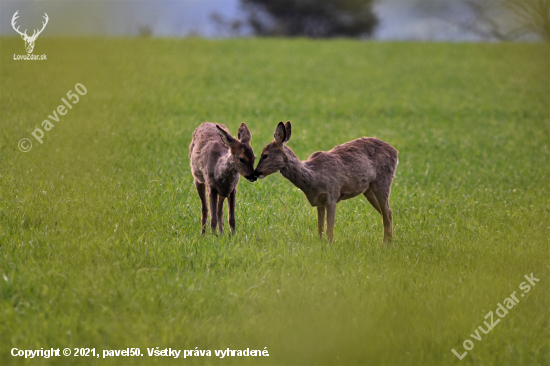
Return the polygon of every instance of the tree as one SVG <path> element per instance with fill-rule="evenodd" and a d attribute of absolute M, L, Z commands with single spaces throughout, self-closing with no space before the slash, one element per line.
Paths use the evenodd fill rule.
<path fill-rule="evenodd" d="M 462 2 L 469 10 L 472 15 L 470 19 L 457 22 L 454 23 L 463 29 L 472 32 L 489 39 L 508 40 L 515 40 L 528 35 L 536 35 L 546 41 L 550 41 L 550 0 L 462 0 Z"/>
<path fill-rule="evenodd" d="M 538 35 L 547 42 L 550 42 L 550 0 L 506 0 L 505 5 L 512 11 L 516 18 L 519 26 L 516 30 L 516 33 L 520 36 L 524 34 L 533 33 Z"/>
<path fill-rule="evenodd" d="M 227 20 L 219 13 L 215 11 L 210 14 L 210 19 L 213 23 L 219 36 L 220 35 L 240 36 L 241 32 L 244 27 L 244 23 L 241 19 Z"/>
<path fill-rule="evenodd" d="M 376 15 L 372 11 L 371 7 L 373 0 L 242 0 L 243 9 L 248 13 L 248 23 L 257 35 L 264 35 L 322 37 L 349 37 L 370 36 L 378 22 Z"/>

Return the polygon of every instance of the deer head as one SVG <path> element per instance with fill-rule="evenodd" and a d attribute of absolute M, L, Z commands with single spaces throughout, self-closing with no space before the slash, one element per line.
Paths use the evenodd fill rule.
<path fill-rule="evenodd" d="M 22 38 L 25 42 L 25 47 L 28 53 L 32 53 L 34 46 L 35 41 L 38 36 L 44 29 L 47 24 L 49 19 L 46 13 L 44 17 L 46 21 L 42 23 L 43 25 L 42 29 L 38 31 L 39 30 L 34 30 L 32 36 L 28 36 L 26 33 L 27 29 L 23 32 L 19 31 L 19 27 L 16 28 L 16 20 L 19 16 L 18 15 L 18 11 L 16 11 L 12 18 L 12 22 L 11 23 L 14 30 L 21 35 Z"/>
<path fill-rule="evenodd" d="M 255 171 L 255 176 L 262 179 L 271 174 L 275 173 L 285 167 L 286 163 L 284 144 L 291 138 L 291 123 L 289 120 L 286 125 L 279 121 L 274 133 L 274 140 L 264 147 L 258 164 Z"/>
<path fill-rule="evenodd" d="M 238 138 L 236 139 L 227 131 L 222 128 L 218 125 L 216 125 L 219 134 L 222 141 L 229 149 L 235 163 L 236 170 L 249 181 L 253 182 L 257 180 L 254 174 L 254 165 L 255 157 L 252 149 L 250 146 L 251 134 L 245 123 L 241 123 L 238 132 Z"/>

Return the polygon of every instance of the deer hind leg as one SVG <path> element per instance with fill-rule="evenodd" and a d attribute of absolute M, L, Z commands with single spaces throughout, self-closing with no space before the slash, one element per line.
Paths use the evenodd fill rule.
<path fill-rule="evenodd" d="M 218 196 L 217 216 L 218 223 L 218 227 L 220 234 L 223 234 L 223 229 L 224 225 L 223 220 L 223 206 L 225 198 L 226 197 Z"/>
<path fill-rule="evenodd" d="M 327 216 L 327 236 L 329 243 L 333 243 L 334 231 L 335 218 L 336 208 L 336 202 L 331 202 L 326 205 Z"/>
<path fill-rule="evenodd" d="M 235 231 L 235 206 L 237 189 L 235 188 L 230 194 L 228 198 L 228 213 L 229 219 L 228 219 L 231 232 L 234 233 Z"/>
<path fill-rule="evenodd" d="M 380 207 L 383 220 L 384 232 L 384 242 L 389 242 L 393 239 L 392 216 L 392 211 L 389 205 L 390 187 L 388 184 L 387 187 L 380 188 L 379 186 L 374 187 L 374 192 Z"/>
<path fill-rule="evenodd" d="M 325 214 L 326 208 L 323 206 L 319 207 L 317 207 L 318 215 L 318 231 L 319 239 L 322 240 L 324 229 Z"/>
<path fill-rule="evenodd" d="M 382 212 L 380 206 L 372 188 L 370 186 L 363 194 L 367 199 L 370 204 L 381 214 L 382 214 Z"/>
<path fill-rule="evenodd" d="M 210 203 L 211 221 L 210 219 L 211 232 L 214 233 L 216 232 L 217 220 L 217 212 L 218 194 L 215 188 L 210 188 L 209 193 L 210 195 L 209 200 L 210 198 Z"/>
<path fill-rule="evenodd" d="M 195 185 L 201 201 L 202 210 L 201 213 L 201 223 L 202 229 L 200 233 L 205 234 L 207 218 L 208 218 L 208 208 L 206 194 L 206 188 L 204 183 L 200 183 L 197 181 L 195 181 Z"/>

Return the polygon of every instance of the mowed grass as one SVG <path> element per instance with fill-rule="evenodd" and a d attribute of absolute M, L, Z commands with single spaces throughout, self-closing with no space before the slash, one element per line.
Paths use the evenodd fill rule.
<path fill-rule="evenodd" d="M 541 44 L 439 44 L 259 39 L 213 41 L 194 39 L 38 39 L 35 54 L 47 53 L 48 61 L 13 61 L 12 54 L 24 54 L 21 38 L 1 38 L 0 173 L 0 364 L 20 364 L 26 361 L 10 356 L 11 349 L 69 348 L 124 349 L 128 347 L 188 349 L 269 349 L 269 358 L 188 358 L 184 360 L 156 357 L 96 359 L 77 357 L 26 360 L 28 364 L 185 364 L 484 365 L 550 365 L 550 185 L 549 46 Z M 271 139 L 277 122 L 291 120 L 294 126 L 289 145 L 300 158 L 362 136 L 377 136 L 401 152 L 390 201 L 394 217 L 394 243 L 382 246 L 382 219 L 362 196 L 338 204 L 334 245 L 317 239 L 316 212 L 297 188 L 277 174 L 252 184 L 242 178 L 237 192 L 237 235 L 200 236 L 200 204 L 189 167 L 188 148 L 193 130 L 204 121 L 224 122 L 235 135 L 241 121 L 249 125 L 256 157 Z M 489 311 L 494 311 L 531 273 L 541 281 L 479 342 L 470 337 Z M 89 90 L 38 144 L 30 134 L 56 107 L 77 82 Z M 462 353 L 465 339 L 473 340 L 475 346 L 460 362 L 450 349 Z M 23 154 L 16 145 L 22 137 L 33 142 L 32 150 Z"/>

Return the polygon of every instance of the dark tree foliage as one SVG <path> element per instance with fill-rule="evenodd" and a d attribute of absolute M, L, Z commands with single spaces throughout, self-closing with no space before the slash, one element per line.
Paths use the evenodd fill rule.
<path fill-rule="evenodd" d="M 378 22 L 376 15 L 372 11 L 371 6 L 374 0 L 242 0 L 243 7 L 248 13 L 248 22 L 257 35 L 324 37 L 355 37 L 371 35 Z"/>

